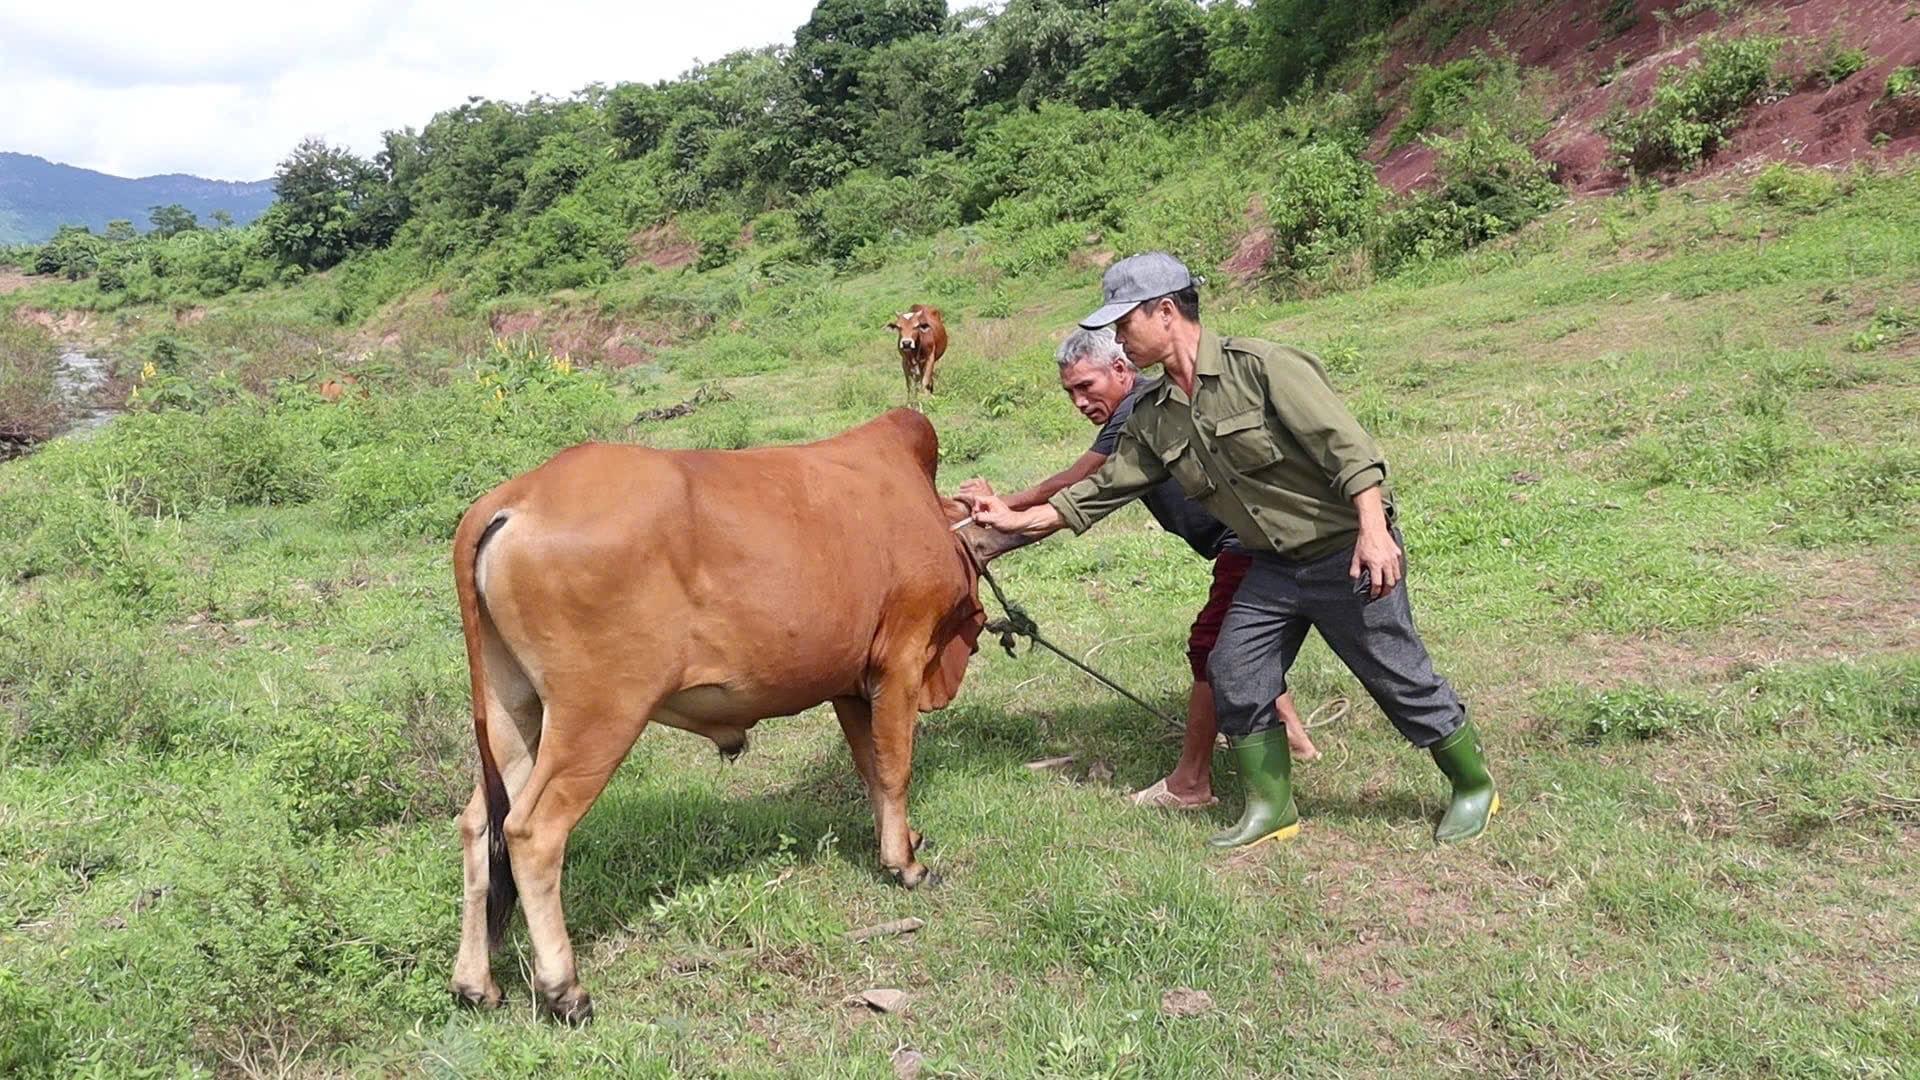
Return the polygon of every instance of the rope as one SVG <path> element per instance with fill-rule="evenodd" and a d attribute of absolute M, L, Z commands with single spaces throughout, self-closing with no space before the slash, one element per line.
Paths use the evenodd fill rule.
<path fill-rule="evenodd" d="M 1328 725 L 1343 719 L 1350 711 L 1351 706 L 1348 697 L 1340 696 L 1325 702 L 1311 713 L 1302 723 L 1303 728 L 1310 730 Z"/>
<path fill-rule="evenodd" d="M 1111 689 L 1132 701 L 1146 711 L 1175 729 L 1184 730 L 1185 725 L 1150 704 L 1109 677 L 1068 653 L 1044 637 L 1036 623 L 1022 606 L 1010 600 L 983 563 L 979 570 L 1005 614 L 1004 618 L 992 620 L 986 623 L 984 629 L 999 636 L 1001 645 L 1010 657 L 1016 656 L 1016 637 L 1026 637 L 1034 644 L 1045 648 Z"/>

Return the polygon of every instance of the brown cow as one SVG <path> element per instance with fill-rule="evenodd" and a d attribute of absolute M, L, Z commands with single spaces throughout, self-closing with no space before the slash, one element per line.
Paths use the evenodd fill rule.
<path fill-rule="evenodd" d="M 934 388 L 934 368 L 947 349 L 948 337 L 939 309 L 916 305 L 888 324 L 888 328 L 898 334 L 897 346 L 909 389 L 932 393 Z"/>
<path fill-rule="evenodd" d="M 573 1023 L 591 1016 L 590 998 L 579 985 L 560 900 L 561 865 L 568 837 L 650 720 L 706 736 L 728 755 L 739 752 L 756 722 L 832 702 L 875 815 L 881 863 L 909 888 L 927 878 L 905 812 L 917 712 L 944 707 L 956 693 L 985 617 L 976 595 L 977 569 L 1002 541 L 981 528 L 950 529 L 966 511 L 935 492 L 937 441 L 930 423 L 913 411 L 897 409 L 848 433 L 807 445 L 732 451 L 662 451 L 610 443 L 577 446 L 482 496 L 464 515 L 454 538 L 455 577 L 471 673 L 481 780 L 461 820 L 465 889 L 462 936 L 451 985 L 459 1000 L 489 1007 L 501 1000 L 489 966 L 517 892 L 524 904 L 533 953 L 533 979 L 546 1012 Z"/>
<path fill-rule="evenodd" d="M 325 380 L 318 385 L 316 392 L 323 399 L 331 403 L 338 402 L 347 392 L 351 388 L 357 386 L 358 381 L 355 376 L 349 374 L 340 376 L 336 379 L 332 378 Z M 366 393 L 363 388 L 360 392 L 363 397 Z"/>

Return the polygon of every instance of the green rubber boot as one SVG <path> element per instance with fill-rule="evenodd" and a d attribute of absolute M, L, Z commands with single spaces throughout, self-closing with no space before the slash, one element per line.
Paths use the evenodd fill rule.
<path fill-rule="evenodd" d="M 1435 830 L 1436 843 L 1462 842 L 1478 836 L 1486 829 L 1489 819 L 1499 808 L 1499 800 L 1483 757 L 1477 733 L 1469 721 L 1430 749 L 1433 759 L 1452 785 L 1452 801 Z"/>
<path fill-rule="evenodd" d="M 1246 792 L 1246 809 L 1236 825 L 1211 837 L 1208 843 L 1217 848 L 1238 848 L 1276 839 L 1290 839 L 1299 832 L 1299 816 L 1291 792 L 1291 757 L 1284 727 L 1278 727 L 1231 742 Z"/>

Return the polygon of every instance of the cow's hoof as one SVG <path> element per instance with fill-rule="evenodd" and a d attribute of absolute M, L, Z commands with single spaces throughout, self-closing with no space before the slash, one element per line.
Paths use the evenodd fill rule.
<path fill-rule="evenodd" d="M 483 987 L 472 987 L 452 986 L 451 992 L 456 1005 L 477 1010 L 490 1010 L 499 1008 L 502 1003 L 502 995 L 497 986 L 489 984 Z"/>
<path fill-rule="evenodd" d="M 895 875 L 900 884 L 904 887 L 911 890 L 932 883 L 934 874 L 923 864 L 916 862 L 905 868 L 895 871 Z"/>
<path fill-rule="evenodd" d="M 542 993 L 540 999 L 540 1012 L 546 1017 L 574 1027 L 582 1027 L 592 1020 L 594 1010 L 590 996 L 578 983 L 557 994 Z"/>

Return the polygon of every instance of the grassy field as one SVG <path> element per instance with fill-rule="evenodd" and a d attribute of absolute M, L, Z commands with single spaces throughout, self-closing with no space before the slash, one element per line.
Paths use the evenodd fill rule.
<path fill-rule="evenodd" d="M 1228 771 L 1218 811 L 1189 817 L 1131 810 L 1119 798 L 1171 765 L 1173 733 L 1053 659 L 982 648 L 956 706 L 923 719 L 911 806 L 945 884 L 910 895 L 882 883 L 866 804 L 828 713 L 767 722 L 737 765 L 683 734 L 649 732 L 573 839 L 563 895 L 598 1020 L 574 1032 L 535 1019 L 519 930 L 495 961 L 510 1007 L 488 1016 L 455 1011 L 444 991 L 457 931 L 460 869 L 452 817 L 471 785 L 465 672 L 444 541 L 471 496 L 579 438 L 727 447 L 818 437 L 905 399 L 882 322 L 913 300 L 944 306 L 955 338 L 933 403 L 949 489 L 973 473 L 1017 485 L 1072 459 L 1092 433 L 1052 387 L 1051 345 L 1097 296 L 1097 268 L 1009 279 L 965 233 L 945 234 L 862 276 L 825 281 L 741 262 L 710 274 L 640 272 L 543 310 L 667 342 L 651 364 L 579 371 L 523 339 L 489 343 L 483 318 L 413 295 L 359 330 L 330 327 L 303 306 L 318 282 L 197 313 L 124 311 L 96 328 L 148 403 L 100 435 L 0 467 L 0 1073 L 49 1074 L 816 1075 L 919 1076 L 1920 1075 L 1920 389 L 1920 174 L 1855 176 L 1844 191 L 1713 186 L 1578 203 L 1496 247 L 1354 291 L 1283 303 L 1227 289 L 1206 296 L 1209 325 L 1315 348 L 1393 461 L 1423 632 L 1484 731 L 1505 807 L 1486 837 L 1458 851 L 1431 847 L 1443 781 L 1366 700 L 1316 736 L 1328 756 L 1296 771 L 1306 828 L 1295 844 L 1222 859 L 1201 844 L 1239 805 Z M 1061 538 L 1005 559 L 1001 579 L 1054 637 L 1174 709 L 1185 693 L 1184 628 L 1205 592 L 1206 567 L 1132 508 L 1083 539 Z M 1293 680 L 1304 710 L 1359 689 L 1315 638 Z M 359 352 L 366 395 L 327 405 L 306 387 Z M 919 933 L 851 945 L 844 931 L 913 915 Z M 905 1011 L 879 1016 L 846 1000 L 876 986 L 906 991 Z M 705 404 L 681 420 L 633 421 L 705 388 Z M 1179 987 L 1211 996 L 1193 1016 L 1162 1004 Z M 1063 774 L 1029 772 L 1023 762 L 1066 753 L 1078 760 Z"/>

